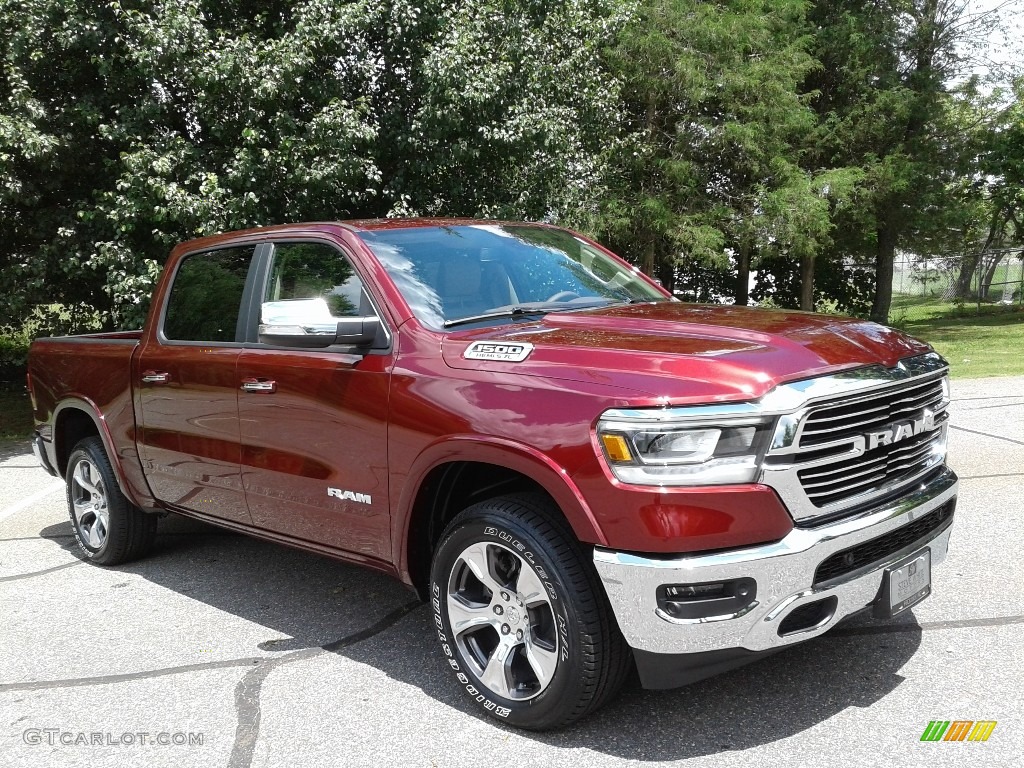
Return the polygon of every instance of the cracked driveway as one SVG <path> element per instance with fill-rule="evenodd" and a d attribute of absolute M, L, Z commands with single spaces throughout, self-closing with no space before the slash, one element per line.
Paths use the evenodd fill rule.
<path fill-rule="evenodd" d="M 949 559 L 934 571 L 934 595 L 890 625 L 858 617 L 821 638 L 737 671 L 677 691 L 649 692 L 630 686 L 614 704 L 572 729 L 540 735 L 518 732 L 478 717 L 441 661 L 427 611 L 400 584 L 378 574 L 174 517 L 161 520 L 156 552 L 144 561 L 108 570 L 77 560 L 60 484 L 36 466 L 26 443 L 0 444 L 0 755 L 5 766 L 231 766 L 586 766 L 683 762 L 693 766 L 798 765 L 1019 765 L 1024 747 L 1024 560 L 1021 556 L 1024 483 L 1024 377 L 954 382 L 949 459 L 963 480 Z M 929 720 L 998 720 L 988 743 L 921 743 L 919 739 Z"/>

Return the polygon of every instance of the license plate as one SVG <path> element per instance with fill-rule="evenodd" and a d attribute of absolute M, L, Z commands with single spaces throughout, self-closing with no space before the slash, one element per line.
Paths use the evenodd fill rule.
<path fill-rule="evenodd" d="M 931 590 L 930 573 L 931 554 L 930 549 L 923 549 L 885 571 L 877 612 L 886 617 L 892 617 L 911 607 L 929 596 Z"/>

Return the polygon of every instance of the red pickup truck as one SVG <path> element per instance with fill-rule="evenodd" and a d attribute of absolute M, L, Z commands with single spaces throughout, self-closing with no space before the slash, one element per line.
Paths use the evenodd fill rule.
<path fill-rule="evenodd" d="M 37 340 L 30 351 L 29 384 L 37 426 L 34 449 L 44 468 L 67 481 L 69 511 L 83 558 L 109 566 L 142 556 L 153 543 L 158 516 L 172 512 L 377 569 L 401 579 L 431 604 L 438 642 L 455 679 L 486 713 L 523 728 L 552 728 L 585 716 L 610 699 L 635 666 L 646 687 L 679 686 L 820 635 L 851 614 L 867 610 L 889 618 L 930 594 L 932 568 L 947 555 L 958 481 L 945 464 L 948 392 L 947 365 L 930 347 L 890 329 L 864 321 L 794 312 L 685 304 L 593 241 L 563 229 L 533 224 L 421 219 L 302 224 L 240 232 L 188 242 L 174 249 L 160 282 L 144 330 Z"/>

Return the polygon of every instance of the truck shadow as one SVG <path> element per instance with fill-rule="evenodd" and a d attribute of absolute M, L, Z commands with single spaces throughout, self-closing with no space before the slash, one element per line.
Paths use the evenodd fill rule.
<path fill-rule="evenodd" d="M 438 651 L 430 610 L 423 604 L 378 633 L 332 653 L 371 666 L 453 709 L 502 729 L 559 749 L 586 749 L 633 760 L 670 761 L 766 745 L 822 723 L 847 709 L 869 707 L 894 690 L 904 680 L 898 672 L 919 647 L 922 633 L 912 616 L 904 617 L 899 627 L 875 625 L 870 619 L 856 619 L 819 638 L 749 666 L 684 688 L 666 691 L 645 691 L 634 680 L 610 706 L 567 730 L 537 734 L 516 731 L 481 715 L 461 690 Z M 413 594 L 397 581 L 371 571 L 172 516 L 162 520 L 157 548 L 148 559 L 117 568 L 267 629 L 268 639 L 250 651 L 269 653 L 268 661 L 293 650 L 321 648 L 374 625 L 411 602 Z M 39 534 L 74 553 L 69 523 L 44 528 Z M 441 709 L 429 716 L 454 714 Z"/>
<path fill-rule="evenodd" d="M 645 761 L 673 761 L 766 745 L 810 729 L 851 708 L 868 708 L 895 690 L 905 680 L 898 672 L 920 646 L 921 630 L 912 619 L 900 632 L 880 633 L 868 622 L 839 627 L 835 632 L 748 666 L 683 688 L 664 691 L 643 690 L 634 679 L 616 700 L 596 714 L 565 730 L 543 733 L 526 733 L 500 724 L 495 727 L 565 750 L 594 750 L 614 757 Z M 375 639 L 342 652 L 347 657 L 381 669 L 391 677 L 419 687 L 430 696 L 484 720 L 472 707 L 431 643 L 434 631 L 431 613 L 425 606 L 409 617 L 385 639 Z"/>

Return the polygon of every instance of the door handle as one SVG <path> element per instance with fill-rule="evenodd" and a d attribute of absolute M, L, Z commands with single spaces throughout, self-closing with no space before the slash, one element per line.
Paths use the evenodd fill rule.
<path fill-rule="evenodd" d="M 170 381 L 170 374 L 166 372 L 150 370 L 146 370 L 142 375 L 141 380 L 144 383 L 166 383 Z"/>
<path fill-rule="evenodd" d="M 276 392 L 276 381 L 263 379 L 253 379 L 244 379 L 241 385 L 241 389 L 246 392 L 262 394 L 271 394 Z"/>

